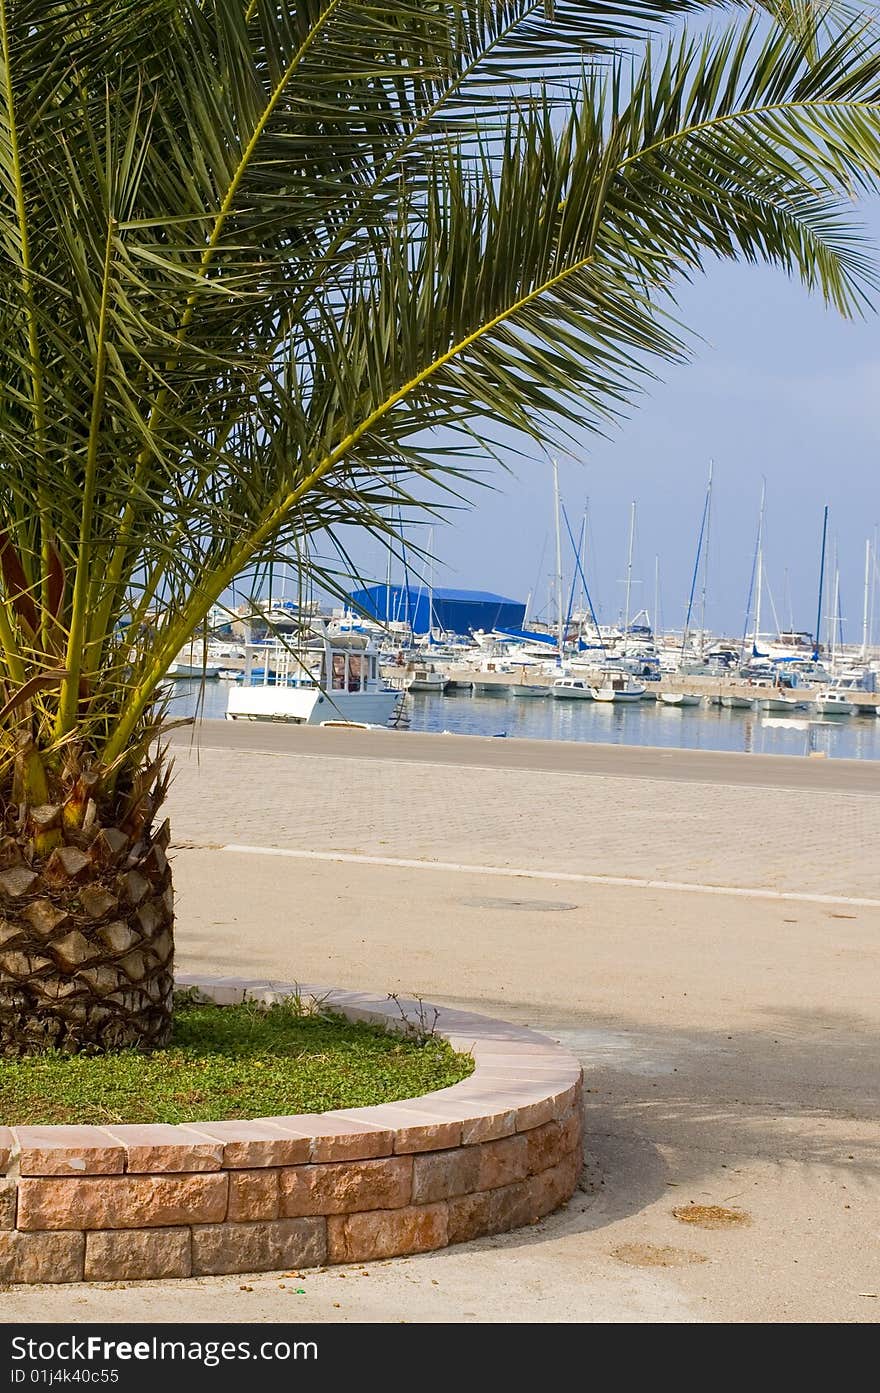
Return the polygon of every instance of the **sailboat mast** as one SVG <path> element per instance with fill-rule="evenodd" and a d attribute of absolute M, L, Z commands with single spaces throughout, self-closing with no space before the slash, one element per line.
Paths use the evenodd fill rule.
<path fill-rule="evenodd" d="M 813 659 L 817 660 L 819 655 L 820 643 L 822 609 L 827 533 L 828 514 L 829 510 L 827 504 L 824 509 L 821 549 L 817 612 Z"/>
<path fill-rule="evenodd" d="M 710 459 L 709 466 L 706 501 L 704 547 L 700 607 L 699 645 L 698 652 L 702 658 L 705 642 L 705 618 L 708 574 L 712 492 L 713 483 L 714 461 Z"/>
<path fill-rule="evenodd" d="M 659 628 L 659 606 L 660 584 L 660 560 L 659 555 L 655 555 L 654 598 L 654 610 L 652 618 L 652 627 L 655 643 L 655 647 Z"/>
<path fill-rule="evenodd" d="M 864 583 L 862 641 L 861 657 L 863 661 L 867 661 L 868 649 L 869 605 L 869 596 L 871 572 L 871 540 L 869 536 L 866 540 L 865 549 L 865 560 Z"/>
<path fill-rule="evenodd" d="M 433 550 L 434 536 L 433 526 L 429 531 L 428 540 L 428 617 L 427 639 L 430 647 L 434 618 L 434 554 Z"/>
<path fill-rule="evenodd" d="M 875 524 L 872 545 L 871 582 L 870 591 L 868 637 L 869 647 L 873 647 L 874 639 L 874 614 L 878 572 L 878 564 L 877 560 L 878 550 L 878 529 Z"/>
<path fill-rule="evenodd" d="M 832 672 L 836 663 L 839 619 L 839 571 L 837 546 L 835 542 L 834 575 L 834 584 L 832 608 L 829 618 L 831 627 L 830 642 L 830 657 Z"/>
<path fill-rule="evenodd" d="M 629 629 L 631 594 L 633 555 L 635 524 L 636 503 L 634 499 L 631 505 L 627 568 L 626 577 L 625 610 L 623 633 L 623 652 L 626 653 L 629 635 Z"/>
<path fill-rule="evenodd" d="M 758 656 L 758 642 L 760 630 L 763 581 L 763 539 L 765 504 L 766 486 L 765 478 L 762 483 L 757 545 L 756 596 L 754 637 L 753 638 L 753 656 Z"/>
<path fill-rule="evenodd" d="M 557 636 L 558 656 L 561 663 L 564 647 L 564 632 L 565 620 L 563 612 L 563 587 L 559 487 L 558 462 L 554 457 L 553 464 L 556 557 Z"/>

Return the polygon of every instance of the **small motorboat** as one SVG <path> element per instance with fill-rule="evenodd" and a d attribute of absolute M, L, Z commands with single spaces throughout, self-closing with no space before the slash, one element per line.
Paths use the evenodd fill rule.
<path fill-rule="evenodd" d="M 563 700 L 592 700 L 592 693 L 587 683 L 582 678 L 558 678 L 550 689 L 550 694 L 554 699 Z"/>
<path fill-rule="evenodd" d="M 850 716 L 856 714 L 857 706 L 841 693 L 839 689 L 830 688 L 818 692 L 814 700 L 814 706 L 818 713 L 824 716 Z"/>
<path fill-rule="evenodd" d="M 660 701 L 666 706 L 678 708 L 701 706 L 703 699 L 701 695 L 695 693 L 679 692 L 660 692 Z"/>
<path fill-rule="evenodd" d="M 603 703 L 627 703 L 640 701 L 646 691 L 646 684 L 638 681 L 625 672 L 612 670 L 600 675 L 600 683 L 590 688 L 593 700 Z"/>

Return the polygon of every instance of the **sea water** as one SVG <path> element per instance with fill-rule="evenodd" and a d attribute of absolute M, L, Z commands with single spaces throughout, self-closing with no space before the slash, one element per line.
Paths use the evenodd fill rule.
<path fill-rule="evenodd" d="M 516 738 L 567 740 L 645 746 L 794 755 L 823 754 L 831 758 L 880 759 L 880 717 L 873 714 L 822 718 L 808 709 L 783 715 L 715 706 L 671 707 L 654 699 L 625 704 L 557 700 L 551 697 L 531 698 L 473 696 L 465 692 L 442 696 L 412 692 L 406 698 L 411 730 Z M 224 718 L 230 682 L 189 680 L 174 682 L 170 715 L 175 718 L 199 714 L 206 718 Z"/>

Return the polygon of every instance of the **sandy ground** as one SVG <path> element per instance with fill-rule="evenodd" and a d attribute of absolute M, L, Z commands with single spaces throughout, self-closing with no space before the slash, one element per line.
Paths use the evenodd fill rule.
<path fill-rule="evenodd" d="M 408 992 L 497 1014 L 543 1029 L 576 1052 L 586 1067 L 586 1167 L 580 1192 L 566 1209 L 531 1230 L 406 1260 L 308 1274 L 5 1290 L 1 1320 L 617 1321 L 622 1322 L 876 1321 L 880 1313 L 880 1159 L 877 966 L 880 906 L 847 902 L 876 892 L 873 838 L 880 801 L 867 784 L 853 791 L 843 779 L 800 789 L 772 759 L 743 779 L 710 780 L 703 768 L 640 777 L 627 751 L 622 774 L 499 765 L 514 783 L 488 813 L 483 837 L 473 831 L 473 765 L 445 754 L 400 777 L 401 761 L 377 755 L 366 761 L 317 745 L 276 751 L 269 768 L 217 739 L 196 759 L 182 759 L 172 797 L 177 853 L 179 967 Z M 676 855 L 676 823 L 689 798 L 713 825 L 692 818 L 700 853 L 685 891 L 553 879 L 561 854 L 586 875 L 655 874 Z M 420 865 L 368 864 L 348 858 L 390 840 L 389 861 L 407 824 L 417 830 Z M 683 1223 L 672 1211 L 693 1204 L 731 1209 L 742 1222 L 718 1230 Z M 228 842 L 310 852 L 317 817 L 327 861 L 229 851 Z M 772 794 L 785 824 L 763 825 L 764 857 L 744 858 Z M 499 875 L 435 868 L 430 861 L 462 865 L 463 826 L 470 844 L 467 862 L 496 866 Z M 528 803 L 529 820 L 512 836 L 504 806 L 509 797 Z M 748 892 L 702 894 L 700 870 L 708 883 Z M 385 822 L 368 814 L 380 786 Z M 352 806 L 364 822 L 353 845 Z M 514 875 L 505 860 L 545 878 Z M 342 783 L 352 796 L 333 813 Z M 825 847 L 819 857 L 814 837 L 824 825 Z M 808 898 L 823 889 L 840 901 Z"/>

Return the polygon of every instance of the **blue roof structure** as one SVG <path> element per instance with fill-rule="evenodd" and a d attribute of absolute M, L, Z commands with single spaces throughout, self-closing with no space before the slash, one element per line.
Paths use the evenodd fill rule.
<path fill-rule="evenodd" d="M 435 588 L 430 596 L 425 585 L 391 585 L 377 584 L 352 593 L 352 605 L 382 622 L 400 622 L 409 624 L 414 634 L 426 634 L 433 628 L 447 633 L 465 635 L 478 630 L 490 631 L 501 626 L 521 627 L 525 613 L 525 603 L 484 591 Z"/>

